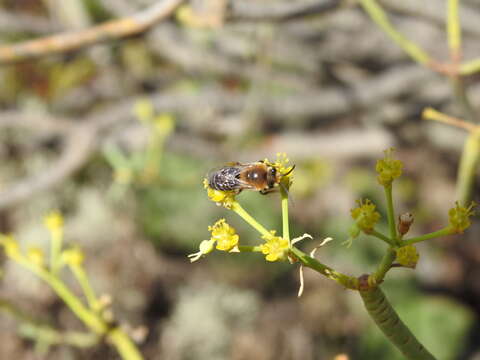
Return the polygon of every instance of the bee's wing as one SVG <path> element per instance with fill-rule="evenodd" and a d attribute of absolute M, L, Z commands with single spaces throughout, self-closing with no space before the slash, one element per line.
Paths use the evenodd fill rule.
<path fill-rule="evenodd" d="M 228 162 L 223 166 L 226 167 L 240 167 L 244 165 L 239 162 Z"/>
<path fill-rule="evenodd" d="M 235 183 L 236 184 L 229 185 L 233 188 L 242 190 L 243 189 L 255 189 L 255 187 L 240 179 L 238 175 L 247 167 L 252 164 L 244 164 L 237 162 L 230 162 L 225 165 L 220 167 L 215 168 L 209 171 L 207 177 L 211 182 L 212 177 L 216 175 L 218 172 L 222 172 L 226 178 Z"/>
<path fill-rule="evenodd" d="M 207 176 L 207 178 L 210 178 L 211 175 L 220 171 L 224 169 L 230 168 L 234 168 L 239 170 L 237 171 L 240 172 L 251 164 L 249 163 L 232 162 L 228 162 L 224 164 L 224 165 L 216 167 L 208 171 Z"/>

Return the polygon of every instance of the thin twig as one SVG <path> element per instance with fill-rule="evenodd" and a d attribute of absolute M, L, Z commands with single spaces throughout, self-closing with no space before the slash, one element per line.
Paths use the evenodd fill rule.
<path fill-rule="evenodd" d="M 90 45 L 108 40 L 117 39 L 132 35 L 141 33 L 168 16 L 181 4 L 183 0 L 164 0 L 156 3 L 150 7 L 132 16 L 109 22 L 83 30 L 68 32 L 42 38 L 9 45 L 0 46 L 0 64 L 6 64 L 42 56 L 74 50 Z"/>
<path fill-rule="evenodd" d="M 471 123 L 469 123 L 461 119 L 441 113 L 432 108 L 429 107 L 423 110 L 422 116 L 424 119 L 436 121 L 440 122 L 460 128 L 464 129 L 471 132 L 477 128 L 477 126 Z"/>

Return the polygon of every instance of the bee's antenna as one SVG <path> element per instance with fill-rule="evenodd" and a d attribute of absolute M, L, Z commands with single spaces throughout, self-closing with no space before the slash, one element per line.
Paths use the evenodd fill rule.
<path fill-rule="evenodd" d="M 282 174 L 282 176 L 286 176 L 290 174 L 294 170 L 296 165 L 294 164 L 287 172 Z"/>

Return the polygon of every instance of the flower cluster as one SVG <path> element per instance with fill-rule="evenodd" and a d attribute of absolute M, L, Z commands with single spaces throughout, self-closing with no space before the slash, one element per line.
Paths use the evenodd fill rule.
<path fill-rule="evenodd" d="M 280 174 L 284 174 L 281 180 L 283 185 L 287 187 L 287 189 L 291 187 L 292 181 L 294 165 L 289 165 L 290 160 L 286 154 L 287 153 L 277 153 L 276 156 L 277 156 L 276 161 L 272 162 L 267 159 L 263 159 L 265 163 L 275 168 Z"/>
<path fill-rule="evenodd" d="M 5 254 L 9 257 L 13 259 L 17 259 L 21 256 L 22 256 L 19 246 L 18 242 L 14 239 L 12 235 L 0 235 L 0 245 L 4 248 Z"/>
<path fill-rule="evenodd" d="M 475 213 L 473 209 L 476 205 L 473 201 L 468 207 L 460 206 L 458 202 L 457 202 L 455 207 L 451 208 L 448 213 L 449 217 L 449 227 L 453 233 L 461 233 L 471 225 L 470 218 Z"/>
<path fill-rule="evenodd" d="M 419 255 L 417 250 L 415 246 L 411 245 L 405 245 L 407 246 L 400 247 L 396 252 L 396 261 L 404 267 L 415 268 L 417 263 L 419 259 Z"/>
<path fill-rule="evenodd" d="M 44 224 L 45 226 L 50 232 L 53 236 L 61 236 L 63 232 L 64 219 L 60 212 L 56 211 L 52 211 L 45 216 L 44 220 Z"/>
<path fill-rule="evenodd" d="M 277 261 L 281 261 L 286 259 L 289 251 L 290 246 L 288 240 L 281 237 L 275 236 L 275 231 L 271 231 L 269 236 L 265 235 L 261 237 L 267 241 L 260 246 L 262 253 L 266 256 L 266 260 L 272 262 Z"/>
<path fill-rule="evenodd" d="M 191 262 L 197 261 L 199 259 L 203 256 L 213 251 L 214 247 L 218 250 L 222 251 L 233 252 L 239 252 L 238 247 L 239 237 L 236 233 L 235 229 L 227 223 L 225 219 L 219 219 L 213 226 L 209 226 L 208 229 L 211 233 L 211 238 L 208 240 L 203 240 L 200 245 L 198 252 L 188 255 Z"/>
<path fill-rule="evenodd" d="M 71 266 L 80 266 L 83 264 L 85 256 L 83 252 L 77 247 L 74 247 L 67 249 L 62 252 L 62 261 L 66 264 L 70 265 Z"/>
<path fill-rule="evenodd" d="M 360 200 L 357 201 L 357 207 L 351 210 L 351 215 L 354 220 L 356 225 L 358 229 L 366 233 L 370 233 L 374 228 L 376 224 L 380 218 L 380 214 L 376 210 L 376 205 L 372 203 L 369 199 L 365 199 L 364 201 Z"/>
<path fill-rule="evenodd" d="M 219 206 L 221 205 L 228 209 L 230 209 L 235 201 L 235 197 L 238 193 L 234 191 L 223 191 L 214 189 L 209 186 L 208 179 L 204 179 L 203 182 L 204 188 L 207 189 L 207 195 L 211 201 L 215 202 Z"/>
<path fill-rule="evenodd" d="M 376 170 L 378 174 L 377 179 L 379 183 L 383 186 L 390 186 L 394 179 L 400 177 L 402 173 L 403 163 L 399 160 L 393 159 L 392 155 L 394 150 L 395 149 L 391 148 L 387 150 L 386 149 L 384 158 L 377 161 L 376 166 Z"/>

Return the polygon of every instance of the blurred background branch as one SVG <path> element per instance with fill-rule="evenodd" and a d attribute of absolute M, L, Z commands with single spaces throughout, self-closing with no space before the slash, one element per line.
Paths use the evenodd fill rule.
<path fill-rule="evenodd" d="M 409 176 L 399 182 L 394 199 L 416 215 L 412 232 L 424 233 L 436 228 L 455 199 L 456 173 L 466 137 L 464 130 L 421 119 L 426 106 L 457 120 L 470 118 L 447 78 L 415 63 L 374 24 L 355 2 L 323 0 L 210 0 L 178 1 L 131 0 L 20 1 L 4 0 L 0 6 L 0 41 L 4 54 L 0 75 L 0 231 L 16 233 L 24 246 L 43 235 L 34 223 L 51 207 L 64 209 L 73 242 L 79 242 L 89 255 L 86 266 L 92 271 L 95 288 L 105 289 L 117 299 L 115 311 L 145 331 L 137 333 L 145 358 L 185 359 L 194 352 L 198 359 L 232 358 L 235 353 L 251 359 L 317 359 L 344 355 L 354 359 L 400 358 L 368 322 L 358 299 L 305 271 L 304 298 L 296 300 L 297 275 L 281 266 L 267 267 L 257 258 L 242 254 L 227 260 L 216 258 L 190 266 L 185 257 L 204 236 L 219 210 L 206 201 L 201 182 L 210 169 L 229 161 L 253 161 L 286 151 L 296 166 L 290 213 L 292 233 L 309 233 L 320 239 L 328 235 L 338 240 L 322 250 L 322 258 L 351 274 L 374 269 L 384 249 L 361 240 L 347 250 L 341 244 L 348 236 L 348 214 L 358 198 L 378 199 L 378 189 L 369 169 L 384 149 L 395 146 Z M 396 268 L 384 285 L 401 318 L 432 352 L 450 358 L 474 358 L 480 351 L 478 266 L 480 252 L 474 223 L 471 239 L 444 239 L 424 245 L 416 272 Z M 447 0 L 425 2 L 378 0 L 393 27 L 438 62 L 442 74 L 453 74 L 445 24 Z M 113 147 L 139 174 L 146 171 L 139 160 L 148 150 L 153 129 L 140 121 L 133 110 L 140 97 L 151 103 L 156 114 L 170 113 L 176 124 L 162 146 L 155 181 L 146 183 L 134 177 L 121 195 L 109 191 L 118 179 L 105 151 Z M 3 260 L 2 296 L 32 305 L 31 313 L 47 313 L 54 329 L 73 331 L 77 324 L 51 295 Z M 480 7 L 477 0 L 458 1 L 462 51 L 457 95 L 466 89 L 474 112 L 480 102 L 480 86 L 477 80 Z M 0 331 L 5 338 L 0 358 L 32 358 L 36 355 L 30 343 L 18 339 L 9 321 L 1 318 Z M 243 192 L 239 198 L 271 228 L 280 228 L 274 193 L 264 198 Z M 78 350 L 59 344 L 48 350 L 48 359 L 113 357 L 103 345 Z M 476 167 L 468 166 L 468 198 L 478 198 Z M 47 46 L 46 39 L 76 41 Z M 248 240 L 257 238 L 247 230 L 239 228 Z M 211 330 L 199 331 L 199 322 Z"/>
<path fill-rule="evenodd" d="M 116 39 L 140 33 L 146 30 L 172 13 L 183 0 L 161 0 L 148 8 L 131 16 L 85 29 L 59 34 L 44 38 L 8 45 L 0 46 L 0 64 L 4 64 L 41 56 L 70 51 L 89 45 L 104 41 Z"/>

